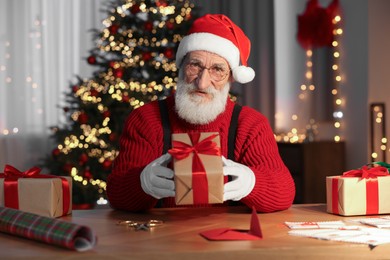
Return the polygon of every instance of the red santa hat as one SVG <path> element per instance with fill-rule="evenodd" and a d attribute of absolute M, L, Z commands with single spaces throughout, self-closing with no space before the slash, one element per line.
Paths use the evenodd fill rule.
<path fill-rule="evenodd" d="M 224 15 L 218 14 L 208 14 L 195 20 L 188 34 L 180 42 L 176 56 L 176 63 L 178 67 L 181 65 L 183 59 L 188 52 L 200 50 L 208 51 L 216 54 L 226 59 L 229 64 L 232 71 L 233 78 L 240 83 L 246 83 L 252 81 L 255 75 L 255 73 L 253 69 L 247 66 L 247 62 L 250 52 L 250 41 L 243 31 L 228 18 Z"/>

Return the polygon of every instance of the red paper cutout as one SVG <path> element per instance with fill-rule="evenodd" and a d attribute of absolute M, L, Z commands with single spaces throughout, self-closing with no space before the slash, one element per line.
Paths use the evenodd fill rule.
<path fill-rule="evenodd" d="M 257 214 L 256 210 L 252 207 L 251 221 L 249 230 L 241 230 L 229 228 L 222 228 L 205 231 L 200 233 L 200 235 L 207 239 L 212 241 L 241 240 L 259 240 L 263 238 L 260 223 Z"/>

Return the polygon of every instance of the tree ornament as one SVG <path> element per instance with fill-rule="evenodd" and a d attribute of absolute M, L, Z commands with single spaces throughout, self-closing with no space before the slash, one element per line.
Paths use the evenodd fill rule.
<path fill-rule="evenodd" d="M 117 34 L 119 27 L 117 24 L 114 24 L 110 26 L 109 25 L 108 29 L 110 33 L 110 34 L 114 35 Z"/>
<path fill-rule="evenodd" d="M 130 99 L 128 95 L 122 95 L 122 102 L 127 103 L 128 103 Z"/>
<path fill-rule="evenodd" d="M 90 90 L 90 95 L 94 97 L 98 97 L 99 96 L 99 92 L 95 89 L 91 89 L 93 90 Z"/>
<path fill-rule="evenodd" d="M 63 171 L 69 174 L 69 176 L 73 167 L 74 166 L 70 163 L 68 162 L 64 164 L 63 167 Z"/>
<path fill-rule="evenodd" d="M 115 61 L 110 61 L 109 63 L 109 67 L 114 68 L 116 66 L 117 62 Z"/>
<path fill-rule="evenodd" d="M 52 150 L 52 154 L 55 158 L 56 157 L 61 153 L 59 149 L 57 148 L 56 148 Z"/>
<path fill-rule="evenodd" d="M 164 52 L 164 56 L 168 58 L 169 59 L 173 59 L 174 57 L 174 53 L 173 49 L 169 48 L 167 48 Z"/>
<path fill-rule="evenodd" d="M 132 6 L 130 10 L 132 14 L 136 14 L 140 12 L 140 6 L 137 4 L 136 4 Z"/>
<path fill-rule="evenodd" d="M 107 159 L 105 160 L 104 161 L 102 165 L 105 170 L 109 170 L 110 169 L 112 165 L 112 161 Z"/>
<path fill-rule="evenodd" d="M 102 114 L 104 118 L 110 117 L 111 116 L 111 112 L 107 110 L 102 113 Z"/>
<path fill-rule="evenodd" d="M 95 64 L 96 64 L 96 57 L 93 55 L 92 55 L 87 58 L 87 62 L 92 65 Z"/>
<path fill-rule="evenodd" d="M 89 169 L 86 169 L 84 172 L 84 177 L 88 180 L 92 179 L 93 177 L 93 176 Z"/>
<path fill-rule="evenodd" d="M 120 68 L 116 69 L 114 69 L 113 73 L 114 77 L 118 78 L 122 78 L 123 76 L 123 70 Z"/>
<path fill-rule="evenodd" d="M 118 141 L 117 140 L 118 135 L 116 133 L 111 133 L 109 136 L 109 140 L 112 142 Z"/>
<path fill-rule="evenodd" d="M 174 27 L 174 23 L 173 23 L 169 21 L 167 21 L 166 24 L 167 29 L 172 30 Z"/>
<path fill-rule="evenodd" d="M 78 122 L 81 124 L 86 124 L 88 121 L 88 116 L 85 112 L 81 112 L 78 117 Z"/>
<path fill-rule="evenodd" d="M 81 88 L 77 85 L 73 85 L 72 88 L 72 92 L 75 93 Z"/>
<path fill-rule="evenodd" d="M 144 24 L 144 28 L 145 30 L 150 32 L 151 30 L 152 32 L 153 27 L 153 23 L 150 21 L 146 21 Z"/>
<path fill-rule="evenodd" d="M 63 111 L 66 113 L 69 112 L 69 107 L 63 107 Z"/>
<path fill-rule="evenodd" d="M 142 57 L 143 61 L 147 62 L 148 61 L 152 58 L 152 56 L 150 52 L 144 52 L 143 54 L 142 52 Z"/>
<path fill-rule="evenodd" d="M 88 160 L 89 158 L 87 154 L 86 153 L 82 153 L 79 157 L 79 163 L 80 165 L 84 165 Z"/>
<path fill-rule="evenodd" d="M 167 5 L 167 1 L 165 0 L 156 0 L 156 6 L 159 7 L 166 7 Z"/>

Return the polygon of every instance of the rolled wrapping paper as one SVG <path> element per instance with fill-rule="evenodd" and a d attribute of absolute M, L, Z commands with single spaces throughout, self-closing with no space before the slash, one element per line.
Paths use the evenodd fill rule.
<path fill-rule="evenodd" d="M 96 237 L 93 232 L 89 227 L 83 226 L 73 223 L 53 218 L 46 217 L 10 208 L 0 207 L 0 232 L 2 232 L 49 244 L 67 248 L 73 250 L 80 251 L 85 251 L 93 248 L 96 243 Z"/>

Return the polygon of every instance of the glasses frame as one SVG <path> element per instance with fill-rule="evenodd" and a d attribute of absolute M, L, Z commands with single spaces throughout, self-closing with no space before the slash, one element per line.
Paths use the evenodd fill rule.
<path fill-rule="evenodd" d="M 209 73 L 211 80 L 215 82 L 220 82 L 224 80 L 231 74 L 231 70 L 230 68 L 227 70 L 225 75 L 220 79 L 214 79 L 212 75 L 214 74 L 210 73 L 210 69 L 214 67 L 215 65 L 210 66 L 212 67 L 207 67 L 202 65 L 198 63 L 195 64 L 200 68 L 200 71 L 196 74 L 189 74 L 188 71 L 189 71 L 188 66 L 196 63 L 190 61 L 192 60 L 186 60 L 184 64 L 184 68 L 185 74 L 191 77 L 197 76 L 198 77 L 205 71 L 203 70 L 207 70 Z"/>

